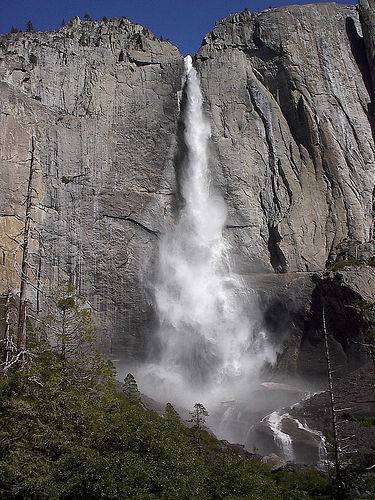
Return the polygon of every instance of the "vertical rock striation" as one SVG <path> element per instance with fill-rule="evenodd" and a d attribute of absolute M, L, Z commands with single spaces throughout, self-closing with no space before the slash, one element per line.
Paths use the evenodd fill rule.
<path fill-rule="evenodd" d="M 58 32 L 9 34 L 0 37 L 0 292 L 19 288 L 18 268 L 20 253 L 16 239 L 21 227 L 30 160 L 31 140 L 34 136 L 36 166 L 31 251 L 35 288 L 30 287 L 30 298 L 40 304 L 69 278 L 94 308 L 100 331 L 110 337 L 113 351 L 137 357 L 143 355 L 153 317 L 147 289 L 159 236 L 173 220 L 180 165 L 177 143 L 181 133 L 178 123 L 178 105 L 183 59 L 176 47 L 153 36 L 148 30 L 125 19 L 96 22 L 75 20 Z M 246 11 L 221 20 L 205 38 L 194 60 L 201 77 L 205 104 L 212 126 L 211 161 L 216 183 L 224 194 L 229 208 L 226 235 L 233 243 L 235 267 L 239 273 L 266 272 L 278 282 L 273 273 L 323 270 L 341 251 L 343 245 L 371 251 L 373 215 L 375 164 L 371 109 L 371 70 L 374 78 L 374 28 L 373 0 L 360 0 L 360 13 L 364 39 L 356 8 L 332 3 L 269 9 L 256 15 Z"/>
<path fill-rule="evenodd" d="M 372 193 L 374 178 L 374 146 L 368 106 L 370 100 L 366 69 L 366 57 L 361 42 L 361 29 L 355 8 L 331 3 L 272 9 L 256 14 L 246 11 L 220 21 L 205 39 L 197 55 L 197 61 L 207 99 L 207 109 L 213 124 L 214 160 L 219 180 L 226 190 L 230 212 L 230 233 L 238 252 L 238 267 L 243 272 L 260 268 L 279 272 L 319 270 L 335 258 L 337 248 L 345 238 L 364 243 L 372 238 Z"/>
<path fill-rule="evenodd" d="M 39 183 L 35 191 L 33 217 L 36 221 L 33 236 L 33 268 L 40 266 L 40 278 L 46 295 L 52 294 L 68 278 L 87 299 L 95 311 L 101 331 L 112 337 L 112 348 L 118 352 L 124 348 L 131 356 L 143 351 L 143 333 L 151 314 L 141 273 L 154 253 L 159 232 L 164 223 L 164 214 L 173 203 L 173 161 L 176 124 L 178 113 L 177 92 L 180 88 L 180 74 L 183 62 L 179 51 L 169 43 L 156 39 L 147 29 L 123 19 L 106 22 L 80 22 L 78 18 L 57 33 L 22 33 L 3 36 L 0 40 L 1 197 L 0 201 L 3 259 L 0 267 L 2 288 L 17 288 L 19 280 L 14 265 L 14 253 L 19 260 L 15 238 L 22 226 L 23 205 L 28 171 L 28 162 L 31 137 L 35 136 Z"/>

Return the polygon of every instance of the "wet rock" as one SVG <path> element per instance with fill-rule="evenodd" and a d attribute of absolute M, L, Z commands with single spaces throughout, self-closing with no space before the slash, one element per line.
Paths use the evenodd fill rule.
<path fill-rule="evenodd" d="M 260 312 L 259 329 L 265 329 L 278 354 L 276 366 L 270 371 L 274 376 L 274 381 L 296 382 L 300 379 L 309 380 L 313 387 L 319 388 L 326 379 L 326 362 L 322 328 L 322 307 L 324 303 L 331 356 L 340 375 L 356 369 L 369 361 L 370 357 L 368 349 L 365 345 L 374 327 L 375 277 L 375 268 L 365 265 L 351 266 L 335 272 L 268 274 L 250 274 L 243 276 L 247 288 L 251 291 L 252 301 L 256 303 Z"/>
<path fill-rule="evenodd" d="M 262 462 L 270 466 L 272 471 L 278 470 L 279 469 L 285 467 L 286 463 L 287 462 L 274 453 L 269 454 L 271 455 L 267 455 L 262 458 Z"/>
<path fill-rule="evenodd" d="M 333 376 L 336 413 L 338 424 L 338 434 L 342 451 L 340 458 L 342 464 L 351 466 L 370 467 L 375 463 L 375 423 L 374 380 L 375 373 L 373 362 L 341 377 L 334 372 Z M 332 461 L 333 441 L 332 416 L 328 392 L 323 392 L 313 396 L 297 405 L 289 411 L 292 416 L 307 423 L 309 427 L 321 430 L 326 437 L 328 450 L 328 456 Z"/>
<path fill-rule="evenodd" d="M 320 433 L 289 414 L 287 409 L 276 411 L 264 418 L 258 423 L 251 428 L 247 436 L 246 445 L 248 449 L 254 449 L 259 453 L 263 455 L 271 453 L 276 453 L 282 457 L 286 461 L 292 461 L 303 464 L 310 465 L 319 465 L 325 458 L 325 444 Z"/>

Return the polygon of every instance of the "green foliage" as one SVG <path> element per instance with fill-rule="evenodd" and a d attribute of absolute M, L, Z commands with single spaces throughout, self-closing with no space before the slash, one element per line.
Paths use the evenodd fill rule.
<path fill-rule="evenodd" d="M 363 261 L 357 259 L 353 257 L 349 257 L 346 259 L 339 259 L 334 262 L 330 267 L 329 270 L 334 271 L 338 271 L 351 266 L 357 266 L 364 265 Z"/>
<path fill-rule="evenodd" d="M 284 471 L 275 473 L 275 477 L 278 481 L 280 485 L 285 487 L 287 492 L 288 489 L 295 490 L 299 489 L 306 494 L 300 498 L 315 498 L 330 499 L 332 498 L 331 489 L 331 485 L 328 477 L 321 474 L 316 470 L 312 469 L 306 469 L 308 470 L 290 472 Z M 297 496 L 293 496 L 290 498 L 297 498 Z"/>
<path fill-rule="evenodd" d="M 144 407 L 134 376 L 127 373 L 121 392 L 116 381 L 113 366 L 95 351 L 95 338 L 91 322 L 90 308 L 69 283 L 60 289 L 55 298 L 50 315 L 38 329 L 28 325 L 30 348 L 33 354 L 32 361 L 22 369 L 0 374 L 0 498 L 27 499 L 156 499 L 257 499 L 278 500 L 324 498 L 328 485 L 327 479 L 316 472 L 282 473 L 272 474 L 268 466 L 256 460 L 249 460 L 235 450 L 225 445 L 203 429 L 204 418 L 209 414 L 202 404 L 196 403 L 192 413 L 194 428 L 185 426 L 173 406 L 167 402 L 164 418 Z"/>
<path fill-rule="evenodd" d="M 88 46 L 90 43 L 90 38 L 87 34 L 83 33 L 82 34 L 79 40 L 79 44 L 84 47 Z"/>
<path fill-rule="evenodd" d="M 180 417 L 178 413 L 175 409 L 172 404 L 168 402 L 165 407 L 164 412 L 164 416 L 166 420 L 174 424 L 179 423 L 183 424 L 182 423 Z"/>
<path fill-rule="evenodd" d="M 33 24 L 31 20 L 28 20 L 26 24 L 26 32 L 34 32 L 35 30 Z"/>
<path fill-rule="evenodd" d="M 189 429 L 177 419 L 172 405 L 168 406 L 166 419 L 144 408 L 140 402 L 128 399 L 118 391 L 112 367 L 100 356 L 91 354 L 89 364 L 86 358 L 65 360 L 57 353 L 44 348 L 26 369 L 0 378 L 0 411 L 2 424 L 0 430 L 0 498 L 52 499 L 150 499 L 154 498 L 175 499 L 265 499 L 269 500 L 317 498 L 326 491 L 327 481 L 316 472 L 312 474 L 272 474 L 267 466 L 256 460 L 249 460 L 229 449 L 203 429 Z"/>
<path fill-rule="evenodd" d="M 375 426 L 375 416 L 351 415 L 353 414 L 345 413 L 344 412 L 343 417 L 344 420 L 353 421 L 364 427 L 371 427 Z"/>
<path fill-rule="evenodd" d="M 55 348 L 64 359 L 68 357 L 72 358 L 89 357 L 89 353 L 93 351 L 93 347 L 95 343 L 95 336 L 91 318 L 91 309 L 85 301 L 77 292 L 72 285 L 68 283 L 59 290 L 54 298 L 50 315 L 44 319 L 44 329 L 48 338 L 53 341 Z"/>
<path fill-rule="evenodd" d="M 135 400 L 140 400 L 140 394 L 136 381 L 134 377 L 131 373 L 128 373 L 125 378 L 122 386 L 122 390 L 125 396 L 130 400 L 137 401 Z"/>
<path fill-rule="evenodd" d="M 349 490 L 347 496 L 348 499 L 373 500 L 375 497 L 375 473 L 371 470 L 359 475 L 357 471 L 353 471 L 349 480 Z"/>
<path fill-rule="evenodd" d="M 339 271 L 346 268 L 346 267 L 357 266 L 363 266 L 368 265 L 372 267 L 375 267 L 375 257 L 370 257 L 367 261 L 350 256 L 346 258 L 339 257 L 329 268 L 330 271 Z"/>
<path fill-rule="evenodd" d="M 71 179 L 70 178 L 66 176 L 62 176 L 61 179 L 61 181 L 65 184 L 67 184 L 71 182 Z"/>
<path fill-rule="evenodd" d="M 200 403 L 196 403 L 193 408 L 193 409 L 190 413 L 191 418 L 189 422 L 193 423 L 193 426 L 198 429 L 202 428 L 204 426 L 205 422 L 205 417 L 209 416 L 208 412 L 204 406 L 204 405 Z"/>

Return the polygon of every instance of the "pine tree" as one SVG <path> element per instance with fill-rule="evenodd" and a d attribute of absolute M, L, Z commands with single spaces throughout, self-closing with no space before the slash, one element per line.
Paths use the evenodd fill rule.
<path fill-rule="evenodd" d="M 28 20 L 26 24 L 26 31 L 29 32 L 34 32 L 35 30 L 33 24 L 31 20 Z"/>
<path fill-rule="evenodd" d="M 165 407 L 164 412 L 165 419 L 169 421 L 174 423 L 181 422 L 180 416 L 171 403 L 168 402 Z"/>
<path fill-rule="evenodd" d="M 193 425 L 196 429 L 200 429 L 204 427 L 205 421 L 205 417 L 209 416 L 209 414 L 204 405 L 200 403 L 196 403 L 194 406 L 192 411 L 190 413 L 191 417 L 192 418 L 188 421 L 194 424 Z"/>
<path fill-rule="evenodd" d="M 70 283 L 62 292 L 58 298 L 54 314 L 53 321 L 50 326 L 50 330 L 54 335 L 57 348 L 63 359 L 76 357 L 80 357 L 87 349 L 93 342 L 93 326 L 91 320 L 91 310 Z"/>
<path fill-rule="evenodd" d="M 131 373 L 128 373 L 125 378 L 122 386 L 122 390 L 126 397 L 131 400 L 136 401 L 140 400 L 140 393 L 138 388 L 137 383 L 134 377 Z"/>
<path fill-rule="evenodd" d="M 11 33 L 18 33 L 19 31 L 17 27 L 13 26 L 12 25 L 10 32 Z"/>

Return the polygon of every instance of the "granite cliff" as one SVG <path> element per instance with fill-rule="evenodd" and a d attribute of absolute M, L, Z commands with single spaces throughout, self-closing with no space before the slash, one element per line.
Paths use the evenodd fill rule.
<path fill-rule="evenodd" d="M 330 324 L 336 336 L 338 354 L 351 366 L 366 355 L 347 346 L 348 330 L 360 337 L 369 332 L 368 322 L 361 315 L 364 304 L 373 304 L 374 287 L 368 263 L 373 251 L 373 217 L 375 168 L 373 126 L 374 34 L 373 0 L 363 0 L 359 8 L 331 3 L 271 9 L 255 14 L 245 11 L 220 21 L 206 37 L 194 59 L 201 78 L 206 110 L 212 125 L 211 164 L 217 186 L 224 193 L 229 210 L 226 232 L 234 250 L 234 266 L 258 296 L 266 325 L 278 335 L 290 332 L 279 369 L 306 375 L 306 367 L 319 376 L 322 344 L 314 342 L 321 315 L 317 302 L 331 292 Z M 33 307 L 42 311 L 49 298 L 64 281 L 70 280 L 93 308 L 103 344 L 117 356 L 143 357 L 154 321 L 150 285 L 159 236 L 172 224 L 180 200 L 178 191 L 181 162 L 181 127 L 179 111 L 183 58 L 176 47 L 126 19 L 82 22 L 77 18 L 58 32 L 8 34 L 0 37 L 0 226 L 1 236 L 0 291 L 5 295 L 10 288 L 16 296 L 19 280 L 20 247 L 16 240 L 23 226 L 24 204 L 31 160 L 36 168 L 33 186 L 32 274 L 29 292 Z M 352 311 L 351 288 L 358 313 L 355 325 L 336 325 L 336 310 Z M 359 267 L 341 271 L 341 281 L 325 270 L 343 261 Z M 345 303 L 339 297 L 334 288 L 344 289 Z"/>

